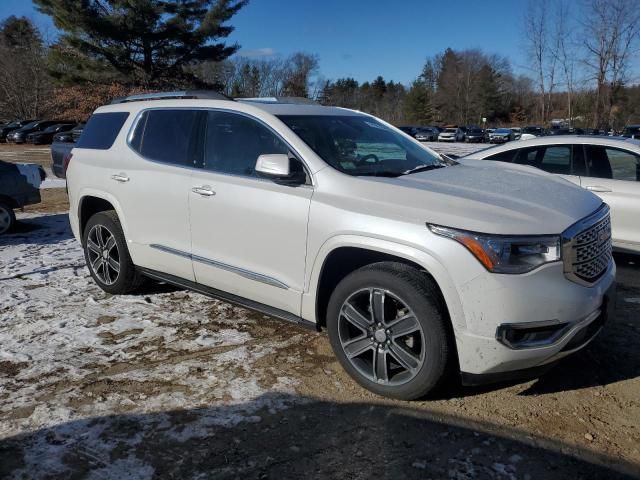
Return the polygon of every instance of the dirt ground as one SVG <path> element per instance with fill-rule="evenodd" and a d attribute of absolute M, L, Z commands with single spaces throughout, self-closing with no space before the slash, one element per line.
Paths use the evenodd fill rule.
<path fill-rule="evenodd" d="M 326 334 L 313 332 L 188 292 L 156 285 L 123 300 L 100 293 L 91 283 L 66 229 L 64 215 L 42 216 L 68 209 L 64 189 L 43 190 L 43 204 L 26 208 L 27 215 L 4 249 L 16 249 L 16 266 L 0 265 L 0 290 L 9 289 L 7 305 L 0 305 L 0 478 L 346 478 L 519 478 L 640 478 L 640 258 L 617 256 L 618 272 L 617 316 L 587 348 L 563 361 L 544 377 L 532 381 L 475 388 L 462 388 L 453 380 L 446 390 L 420 402 L 387 401 L 362 389 L 345 374 L 333 356 Z M 31 254 L 43 257 L 42 268 L 54 264 L 48 257 L 67 250 L 58 271 L 45 274 L 19 270 L 20 258 Z M 76 347 L 73 328 L 94 329 L 96 342 Z M 50 306 L 52 296 L 42 295 L 38 303 L 28 302 L 29 295 L 49 287 L 62 292 Z M 33 237 L 46 222 L 61 233 L 58 237 Z M 48 355 L 23 357 L 5 352 L 27 352 L 35 344 Z M 62 324 L 42 336 L 41 316 Z M 30 243 L 50 243 L 52 250 L 30 251 Z M 21 337 L 20 324 L 34 325 L 31 336 Z M 151 315 L 138 313 L 153 305 L 159 306 Z M 71 267 L 74 277 L 55 277 Z M 78 279 L 66 292 L 61 284 Z M 248 356 L 230 355 L 244 348 Z"/>

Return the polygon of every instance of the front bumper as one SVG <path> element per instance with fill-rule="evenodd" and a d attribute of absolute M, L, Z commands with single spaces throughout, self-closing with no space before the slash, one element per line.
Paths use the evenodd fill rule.
<path fill-rule="evenodd" d="M 467 319 L 467 329 L 455 331 L 462 376 L 465 383 L 476 384 L 525 376 L 552 364 L 558 360 L 586 346 L 598 333 L 606 322 L 614 315 L 615 301 L 615 265 L 612 260 L 606 273 L 594 286 L 587 287 L 571 282 L 564 277 L 561 263 L 550 264 L 526 275 L 490 275 L 495 278 L 482 276 L 466 285 L 461 298 Z M 542 321 L 554 321 L 568 325 L 561 335 L 550 344 L 525 348 L 511 348 L 498 338 L 499 326 L 507 324 L 515 324 L 525 327 Z"/>

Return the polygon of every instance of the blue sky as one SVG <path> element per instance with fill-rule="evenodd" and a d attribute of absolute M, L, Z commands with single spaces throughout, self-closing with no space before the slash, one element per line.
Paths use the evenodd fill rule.
<path fill-rule="evenodd" d="M 426 58 L 447 48 L 481 48 L 487 52 L 501 54 L 509 57 L 516 72 L 525 72 L 527 67 L 522 34 L 522 20 L 527 3 L 523 0 L 493 0 L 489 3 L 475 0 L 460 0 L 451 2 L 427 0 L 321 0 L 253 0 L 229 22 L 237 28 L 229 39 L 241 45 L 244 54 L 252 56 L 287 55 L 296 51 L 304 51 L 319 54 L 321 75 L 329 79 L 350 76 L 360 81 L 371 80 L 380 74 L 386 79 L 408 83 L 418 75 Z M 27 16 L 43 29 L 48 39 L 56 35 L 51 19 L 38 13 L 29 0 L 0 0 L 0 19 L 13 14 Z"/>

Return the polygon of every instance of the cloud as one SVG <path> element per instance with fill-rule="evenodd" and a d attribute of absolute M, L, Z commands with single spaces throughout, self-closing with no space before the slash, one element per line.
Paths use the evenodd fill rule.
<path fill-rule="evenodd" d="M 255 58 L 268 57 L 276 55 L 275 49 L 268 47 L 263 48 L 251 49 L 242 49 L 236 54 L 241 57 L 251 58 Z"/>

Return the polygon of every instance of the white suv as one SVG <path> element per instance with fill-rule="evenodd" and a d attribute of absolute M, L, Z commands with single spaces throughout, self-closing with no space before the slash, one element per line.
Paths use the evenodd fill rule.
<path fill-rule="evenodd" d="M 328 330 L 330 342 L 341 364 L 358 383 L 378 394 L 405 399 L 421 397 L 438 385 L 449 371 L 461 371 L 463 383 L 472 384 L 538 374 L 558 359 L 584 346 L 597 334 L 614 305 L 615 266 L 611 256 L 609 209 L 596 195 L 534 168 L 483 161 L 450 162 L 376 117 L 350 110 L 309 104 L 293 99 L 251 99 L 235 101 L 210 93 L 184 92 L 130 97 L 97 109 L 87 124 L 70 161 L 67 172 L 72 230 L 83 246 L 92 277 L 103 290 L 115 294 L 133 291 L 145 277 L 168 282 L 301 324 Z"/>

